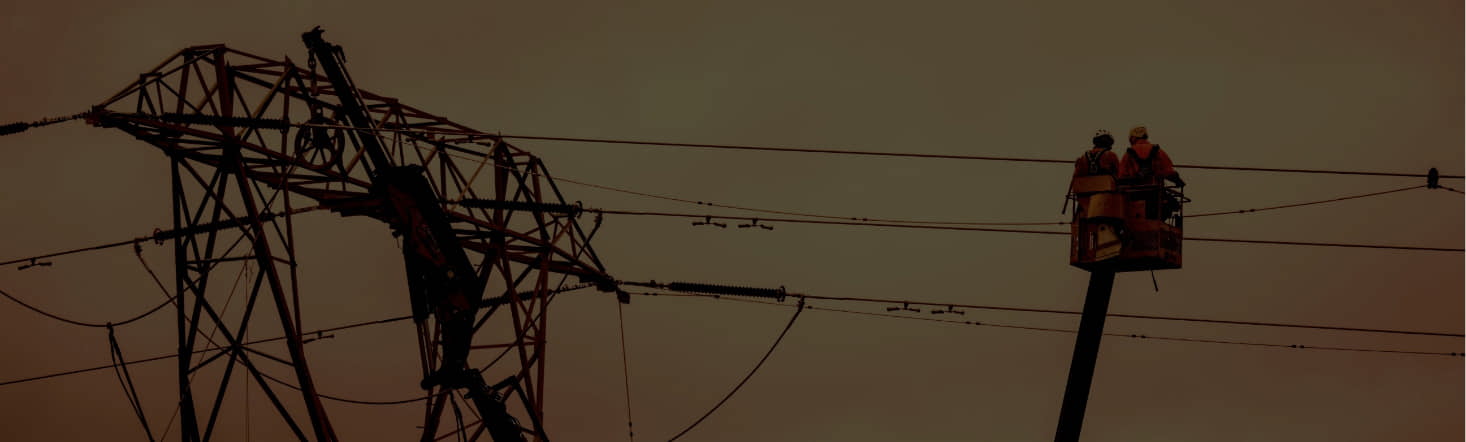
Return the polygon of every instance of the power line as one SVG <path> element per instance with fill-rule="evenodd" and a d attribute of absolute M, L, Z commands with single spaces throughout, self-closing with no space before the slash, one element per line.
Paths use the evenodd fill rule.
<path fill-rule="evenodd" d="M 351 126 L 295 123 L 288 125 L 301 128 L 315 127 L 364 131 L 409 133 L 462 136 L 463 140 L 446 140 L 450 142 L 463 141 L 513 139 L 609 144 L 716 149 L 868 156 L 1018 162 L 1058 164 L 1073 164 L 1072 160 L 999 156 L 964 155 L 852 150 L 815 147 L 799 147 L 673 142 L 596 138 L 493 134 L 474 130 L 445 130 L 389 128 L 385 127 L 368 129 Z M 1424 177 L 1428 174 L 1370 171 L 1256 167 L 1179 164 L 1175 167 L 1193 169 L 1288 173 L 1399 177 Z M 20 122 L 0 125 L 0 136 L 21 132 L 31 127 L 38 127 L 85 117 L 84 112 L 73 115 L 44 119 L 33 122 Z M 1464 175 L 1439 175 L 1445 179 L 1462 179 Z"/>
<path fill-rule="evenodd" d="M 1466 334 L 1407 330 L 1353 327 L 1256 321 L 1247 321 L 1136 314 L 1108 313 L 1106 317 L 1235 325 L 1291 328 L 1408 335 L 1450 337 L 1463 338 Z M 1014 312 L 1069 315 L 1081 315 L 1082 312 L 1069 310 L 1034 308 L 911 300 L 840 296 L 825 296 L 795 293 L 790 293 L 786 296 L 815 300 L 871 303 L 889 305 L 943 307 Z M 675 285 L 667 285 L 621 282 L 630 285 L 654 287 L 681 293 L 682 294 L 663 294 L 669 296 L 719 297 L 719 295 L 685 290 L 678 290 Z"/>
<path fill-rule="evenodd" d="M 864 151 L 818 147 L 801 147 L 675 142 L 597 138 L 494 134 L 472 130 L 450 130 L 373 128 L 372 131 L 442 135 L 456 135 L 463 138 L 442 140 L 446 142 L 469 142 L 486 139 L 492 140 L 513 139 L 665 147 L 714 149 L 866 156 L 1017 162 L 1073 165 L 1073 161 L 1061 159 L 973 155 L 939 154 L 880 151 Z M 1287 173 L 1426 178 L 1427 173 L 1409 173 L 1369 171 L 1287 168 L 1178 164 L 1174 167 L 1193 169 Z M 291 126 L 306 128 L 310 127 L 352 130 L 367 130 L 351 126 L 311 124 L 291 124 Z M 1466 178 L 1461 175 L 1440 175 L 1439 178 L 1452 179 Z"/>
<path fill-rule="evenodd" d="M 713 215 L 682 213 L 588 208 L 584 211 L 597 213 L 642 216 L 673 217 L 700 219 L 706 218 L 732 220 L 751 221 L 756 220 L 774 222 L 816 224 L 905 228 L 916 229 L 949 230 L 1018 233 L 1038 234 L 1070 235 L 1066 232 L 995 228 L 948 225 L 924 225 L 875 222 L 801 219 L 735 216 L 727 215 Z"/>
<path fill-rule="evenodd" d="M 119 364 L 114 363 L 95 367 L 72 370 L 33 377 L 0 382 L 0 386 L 24 383 L 34 381 L 89 372 L 113 368 Z M 176 353 L 142 359 L 133 360 L 119 363 L 123 365 L 132 365 L 177 357 Z M 219 348 L 204 349 L 207 350 L 219 350 Z"/>
<path fill-rule="evenodd" d="M 1073 223 L 1066 221 L 1029 222 L 986 222 L 899 219 L 833 215 L 761 208 L 729 204 L 643 192 L 622 188 L 573 180 L 558 176 L 557 180 L 588 187 L 650 198 L 704 206 L 725 208 L 760 213 L 797 216 L 815 218 L 867 222 L 883 222 L 909 224 L 962 225 L 985 226 L 1027 226 L 1050 225 L 1068 225 Z M 1233 214 L 1242 214 L 1328 203 L 1382 195 L 1425 187 L 1425 184 L 1378 192 L 1283 205 L 1256 208 L 1211 212 L 1185 216 L 1188 218 L 1204 217 Z"/>
<path fill-rule="evenodd" d="M 619 187 L 581 181 L 561 176 L 554 176 L 553 180 L 597 189 L 655 199 L 704 206 L 724 208 L 760 213 L 842 220 L 878 222 L 893 222 L 913 224 L 987 225 L 992 226 L 1069 225 L 1067 221 L 1023 222 L 1000 222 L 938 221 L 841 216 L 784 210 L 761 208 L 677 197 L 668 195 L 645 192 Z M 469 161 L 481 161 L 477 158 L 442 151 L 448 156 Z M 491 164 L 487 166 L 518 172 L 517 170 L 503 165 Z M 543 176 L 537 171 L 531 169 L 528 173 L 538 176 Z"/>
<path fill-rule="evenodd" d="M 1072 223 L 1065 221 L 1035 222 L 977 222 L 897 219 L 843 216 L 759 208 L 668 196 L 557 177 L 556 180 L 599 189 L 670 201 L 754 212 L 856 222 L 865 225 L 882 226 L 877 223 L 966 226 L 1014 226 L 1067 225 Z M 21 258 L 0 262 L 0 266 L 21 263 L 33 263 L 41 259 L 111 248 L 131 244 L 135 246 L 142 241 L 167 236 L 172 231 L 160 231 L 149 236 Z M 1425 186 L 1412 186 L 1392 190 L 1285 205 L 1205 213 L 1185 216 L 1189 218 L 1250 213 L 1334 202 L 1388 194 L 1419 188 Z M 1223 242 L 1248 242 L 1268 244 L 1335 246 L 1440 251 L 1462 251 L 1462 249 L 1446 249 L 1399 246 L 1380 246 L 1268 241 L 1239 241 L 1203 238 L 1185 238 L 1189 240 Z M 685 214 L 658 214 L 665 216 L 751 220 L 757 218 Z M 959 229 L 967 230 L 1023 233 L 1068 234 L 1061 232 L 1023 231 L 1004 229 Z M 295 214 L 324 209 L 321 205 L 293 210 L 289 214 Z M 654 215 L 650 213 L 600 210 L 600 212 L 630 215 Z M 795 222 L 800 221 L 761 218 L 766 221 Z M 1442 186 L 1441 188 L 1459 193 L 1459 190 Z M 464 159 L 470 158 L 449 154 Z"/>
<path fill-rule="evenodd" d="M 824 219 L 865 222 L 876 222 L 908 224 L 957 225 L 980 226 L 1027 226 L 1050 225 L 1068 225 L 1073 223 L 1066 221 L 1030 222 L 1026 221 L 984 221 L 978 222 L 879 218 L 835 215 L 763 208 L 738 205 L 645 192 L 619 187 L 580 181 L 560 176 L 555 180 L 593 188 L 643 197 L 689 204 L 779 215 L 785 215 Z M 1421 185 L 1385 191 L 1275 206 L 1203 213 L 1194 215 L 1186 215 L 1187 218 L 1250 213 L 1328 203 L 1388 194 L 1428 186 Z M 446 155 L 470 161 L 478 161 L 479 159 L 444 151 Z M 496 163 L 494 167 L 509 169 Z M 539 175 L 538 171 L 530 171 L 531 174 Z M 1457 190 L 1441 186 L 1448 190 L 1461 192 Z"/>
<path fill-rule="evenodd" d="M 923 224 L 969 226 L 1017 226 L 1068 225 L 1073 223 L 1065 221 L 1034 222 L 986 221 L 979 222 L 899 219 L 845 216 L 762 208 L 721 203 L 632 190 L 624 188 L 580 181 L 563 177 L 555 177 L 556 180 L 593 188 L 649 198 L 703 206 L 716 207 L 760 213 L 871 223 Z M 1275 206 L 1203 213 L 1185 216 L 1189 218 L 1250 213 L 1336 202 L 1395 193 L 1428 186 L 1419 185 L 1371 193 Z M 445 152 L 447 156 L 478 162 L 479 159 Z M 1339 246 L 1332 244 L 1320 244 L 1306 243 L 1294 245 L 1310 245 Z M 1438 186 L 1447 190 L 1460 193 L 1461 191 L 1447 187 Z M 492 166 L 507 169 L 507 167 L 496 164 Z M 530 171 L 531 174 L 539 175 L 538 171 Z M 1265 242 L 1272 245 L 1276 242 Z"/>
<path fill-rule="evenodd" d="M 130 244 L 135 245 L 147 240 L 160 241 L 171 238 L 177 234 L 179 230 L 165 230 L 157 229 L 152 234 L 127 240 L 112 242 L 86 247 L 50 253 L 0 262 L 0 266 L 28 262 L 33 263 L 37 260 L 86 252 L 112 248 Z M 294 209 L 277 214 L 268 212 L 260 214 L 259 221 L 265 221 L 280 216 L 294 215 L 328 209 L 324 206 L 318 205 Z M 237 218 L 214 223 L 209 226 L 201 226 L 185 229 L 195 233 L 200 232 L 204 229 L 220 229 L 233 227 L 249 220 L 245 218 Z"/>
<path fill-rule="evenodd" d="M 801 300 L 796 311 L 774 342 L 763 356 L 744 378 L 716 404 L 702 416 L 680 432 L 670 438 L 668 442 L 673 442 L 690 431 L 701 423 L 723 405 L 756 373 L 772 354 L 805 308 L 805 302 Z"/>
<path fill-rule="evenodd" d="M 941 154 L 877 151 L 864 151 L 818 147 L 800 147 L 674 142 L 596 138 L 494 134 L 473 130 L 441 130 L 423 129 L 373 128 L 372 131 L 442 135 L 458 135 L 461 139 L 445 139 L 444 142 L 470 142 L 486 139 L 492 140 L 515 139 L 625 145 L 758 151 L 889 157 L 1043 163 L 1073 165 L 1073 160 L 999 156 Z M 1174 167 L 1194 169 L 1288 173 L 1399 177 L 1427 177 L 1426 173 L 1409 173 L 1368 171 L 1230 166 L 1178 164 Z M 306 128 L 310 127 L 352 130 L 368 130 L 351 126 L 310 124 L 291 124 L 291 126 Z M 1466 178 L 1461 175 L 1440 175 L 1439 178 L 1456 179 Z"/>
<path fill-rule="evenodd" d="M 317 395 L 321 398 L 344 403 L 363 405 L 396 405 L 407 404 L 422 401 L 432 397 L 434 394 L 399 400 L 394 400 L 380 401 L 353 399 L 330 395 L 318 392 Z M 271 381 L 286 387 L 299 391 L 300 387 L 270 375 L 262 371 L 258 371 L 261 376 Z"/>
<path fill-rule="evenodd" d="M 1112 333 L 1104 333 L 1108 336 L 1165 341 L 1220 344 L 1262 347 L 1378 353 L 1407 354 L 1419 355 L 1460 357 L 1466 356 L 1464 352 L 1438 352 L 1333 346 L 1322 346 L 1298 344 L 1284 344 L 1248 341 L 1217 339 L 1158 336 L 1134 333 Z M 805 305 L 806 309 L 876 317 L 933 322 L 960 325 L 978 326 L 1073 334 L 1077 330 L 1043 327 L 1024 326 L 978 321 L 967 321 L 849 310 Z M 792 305 L 774 302 L 709 295 L 691 294 L 677 294 L 642 292 L 636 292 L 631 294 L 646 296 L 676 296 L 705 298 L 784 307 L 792 307 Z"/>
<path fill-rule="evenodd" d="M 0 295 L 34 312 L 49 318 L 62 322 L 83 327 L 98 328 L 109 328 L 109 327 L 126 325 L 144 318 L 158 311 L 163 307 L 172 303 L 175 297 L 170 297 L 166 300 L 158 305 L 144 312 L 124 320 L 116 322 L 98 323 L 88 322 L 70 319 L 48 312 L 24 302 L 0 288 Z"/>
<path fill-rule="evenodd" d="M 15 259 L 7 261 L 0 262 L 0 266 L 26 262 L 33 262 L 37 260 L 42 259 L 79 253 L 90 251 L 106 249 L 135 243 L 147 238 L 136 238 L 128 240 L 113 242 L 104 244 L 63 251 L 44 254 L 31 257 Z"/>
<path fill-rule="evenodd" d="M 1424 185 L 1418 185 L 1401 188 L 1370 193 L 1307 202 L 1257 208 L 1226 211 L 1211 212 L 1196 214 L 1186 215 L 1185 218 L 1196 218 L 1222 215 L 1250 213 L 1273 210 L 1298 207 L 1342 201 L 1382 195 L 1427 187 Z"/>
<path fill-rule="evenodd" d="M 1169 316 L 1108 313 L 1109 317 L 1203 323 L 1309 329 L 1323 330 L 1429 336 L 1456 337 L 1466 337 L 1466 334 L 1405 330 L 1335 326 L 1255 321 L 1243 321 Z M 792 294 L 790 296 L 821 300 L 872 303 L 892 305 L 896 304 L 943 307 L 957 307 L 974 309 L 1004 311 L 1073 315 L 1082 315 L 1079 311 L 983 305 L 945 303 L 936 302 L 854 297 L 845 297 Z"/>
<path fill-rule="evenodd" d="M 740 211 L 759 212 L 763 214 L 786 215 L 797 217 L 822 218 L 822 220 L 835 220 L 869 222 L 893 222 L 897 224 L 973 225 L 1062 225 L 1073 224 L 1068 221 L 952 221 L 900 220 L 896 218 L 843 217 L 839 215 L 812 214 L 812 212 L 781 211 L 777 209 L 754 208 L 754 206 L 731 205 L 724 203 L 702 201 L 644 192 L 582 181 L 556 177 L 556 180 L 588 187 L 656 199 L 722 208 L 736 209 Z M 1289 205 L 1267 206 L 1263 208 L 1241 209 L 1235 211 L 1209 212 L 1205 214 L 1187 215 L 1187 218 L 1212 217 L 1216 215 L 1247 214 L 1251 212 L 1272 211 L 1272 209 L 1295 208 L 1299 206 L 1317 205 L 1321 203 L 1344 201 L 1399 192 L 1426 186 L 1410 186 L 1362 195 L 1345 196 L 1317 201 L 1294 203 Z M 1275 244 L 1294 244 L 1294 246 L 1322 246 L 1349 247 L 1353 244 L 1315 243 L 1297 243 L 1297 241 L 1256 241 L 1256 243 Z M 1459 252 L 1460 249 L 1431 249 L 1431 247 L 1406 247 L 1411 250 L 1437 250 L 1437 252 Z M 447 156 L 477 162 L 479 159 L 444 151 Z M 57 255 L 46 255 L 32 258 L 0 263 L 1 264 L 30 261 Z M 1361 246 L 1373 249 L 1400 249 L 1400 246 Z M 312 208 L 297 209 L 291 213 L 313 211 L 322 207 L 313 205 Z M 75 252 L 82 252 L 100 247 L 117 246 L 121 243 L 75 250 Z M 320 126 L 320 124 L 298 124 L 298 126 Z M 511 169 L 499 164 L 493 164 L 493 167 Z M 1461 191 L 1442 186 L 1454 193 Z M 340 126 L 340 129 L 353 129 L 353 127 Z M 412 130 L 397 130 L 397 132 L 412 132 Z M 529 173 L 539 175 L 538 171 L 529 171 Z M 755 218 L 742 218 L 742 220 L 755 220 Z M 62 252 L 61 255 L 74 252 Z M 1195 240 L 1210 240 L 1208 239 L 1191 239 Z"/>
<path fill-rule="evenodd" d="M 1233 243 L 1272 245 L 1303 246 L 1350 248 L 1359 248 L 1393 250 L 1453 252 L 1466 252 L 1464 248 L 1450 248 L 1415 246 L 1389 245 L 1350 243 L 1307 242 L 1297 241 L 1265 240 L 1234 239 L 1205 237 L 1184 237 L 1185 241 Z"/>
<path fill-rule="evenodd" d="M 135 254 L 141 264 L 166 297 L 164 301 L 151 309 L 129 318 L 118 322 L 97 323 L 75 320 L 51 313 L 29 304 L 0 289 L 0 295 L 36 313 L 61 322 L 84 327 L 97 328 L 109 328 L 126 325 L 149 316 L 165 306 L 174 303 L 176 296 L 168 293 L 157 276 L 142 256 L 138 240 L 130 241 L 134 246 Z M 98 250 L 106 247 L 92 247 L 78 250 Z"/>
<path fill-rule="evenodd" d="M 1282 344 L 1232 340 L 1176 337 L 1158 336 L 1130 333 L 1111 333 L 1104 333 L 1107 336 L 1167 341 L 1205 343 L 1283 348 L 1383 353 L 1409 354 L 1439 356 L 1462 356 L 1466 353 L 1456 352 L 1433 352 L 1385 349 Z M 974 321 L 963 321 L 935 318 L 905 316 L 871 312 L 865 312 L 819 307 L 806 307 L 815 310 L 821 310 L 842 313 L 902 319 L 920 320 L 958 324 L 1059 332 L 1072 334 L 1078 331 L 1073 330 L 1005 325 Z M 772 303 L 765 303 L 771 305 L 781 305 Z"/>
<path fill-rule="evenodd" d="M 24 383 L 41 380 L 113 368 L 119 365 L 131 365 L 178 357 L 178 354 L 167 354 L 147 358 L 93 367 L 66 371 L 31 377 L 0 382 L 0 386 Z M 410 314 L 398 317 L 362 322 L 301 333 L 302 335 L 317 334 L 396 322 L 413 318 Z M 245 346 L 276 341 L 286 339 L 285 335 L 271 338 L 261 339 L 245 342 L 240 345 Z M 217 346 L 198 350 L 193 353 L 229 350 L 231 346 Z"/>
<path fill-rule="evenodd" d="M 968 226 L 942 225 L 915 225 L 909 224 L 780 218 L 754 217 L 665 212 L 603 209 L 588 208 L 584 211 L 605 214 L 613 214 L 639 216 L 674 217 L 697 219 L 718 219 L 774 222 L 783 223 L 835 225 L 957 231 L 970 231 L 1069 236 L 1069 232 L 997 228 Z M 1238 239 L 1202 237 L 1185 237 L 1185 241 L 1304 246 L 1379 249 L 1419 251 L 1466 252 L 1464 248 L 1452 248 L 1394 245 L 1290 241 Z"/>
<path fill-rule="evenodd" d="M 593 188 L 657 199 L 697 205 L 771 214 L 809 217 L 814 218 L 871 222 L 888 222 L 912 224 L 974 225 L 1001 226 L 1056 225 L 1066 225 L 1071 223 L 1064 221 L 1034 222 L 985 222 L 896 219 L 844 216 L 761 208 L 720 203 L 709 201 L 689 199 L 643 192 L 574 180 L 556 176 L 556 180 Z"/>
<path fill-rule="evenodd" d="M 962 155 L 872 151 L 862 151 L 813 147 L 792 147 L 648 141 L 638 140 L 518 135 L 502 135 L 482 134 L 482 136 L 499 138 L 607 144 L 638 145 L 661 147 L 681 147 L 775 152 L 788 152 L 868 156 L 995 161 L 1061 164 L 1072 165 L 1073 160 L 995 156 Z M 1324 174 L 1400 177 L 1427 177 L 1426 173 L 1409 173 L 1366 171 L 1228 166 L 1198 165 L 1177 164 L 1176 168 L 1287 173 Z M 1463 179 L 1463 175 L 1440 175 L 1440 178 Z"/>

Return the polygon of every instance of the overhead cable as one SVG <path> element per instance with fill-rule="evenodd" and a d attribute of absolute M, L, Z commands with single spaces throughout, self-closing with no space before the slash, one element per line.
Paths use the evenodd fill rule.
<path fill-rule="evenodd" d="M 971 221 L 931 220 L 846 216 L 761 208 L 729 204 L 636 191 L 628 189 L 573 180 L 558 176 L 557 180 L 588 187 L 650 198 L 704 206 L 725 208 L 752 212 L 826 219 L 866 222 L 879 222 L 907 224 L 960 225 L 981 226 L 1017 226 L 1070 225 L 1070 221 Z M 1336 202 L 1389 194 L 1425 187 L 1424 184 L 1378 192 L 1282 205 L 1256 208 L 1229 210 L 1186 215 L 1185 218 L 1192 218 L 1234 214 L 1242 214 Z"/>
<path fill-rule="evenodd" d="M 1257 321 L 1246 321 L 1202 318 L 1118 313 L 1107 313 L 1107 317 L 1247 326 L 1313 329 L 1318 330 L 1447 337 L 1466 338 L 1463 333 L 1354 327 Z M 904 306 L 896 310 L 914 311 L 909 306 L 945 307 L 949 310 L 957 307 L 969 309 L 1046 314 L 1083 315 L 1081 311 L 1005 306 L 895 299 L 841 296 L 826 296 L 796 293 L 788 293 L 790 297 L 828 301 L 853 302 Z M 683 290 L 665 285 L 653 285 L 642 283 L 624 283 L 628 285 L 645 286 L 669 290 L 681 294 L 668 294 L 664 296 L 720 297 L 720 294 L 702 292 L 694 290 Z"/>
<path fill-rule="evenodd" d="M 848 216 L 763 208 L 731 204 L 652 193 L 570 179 L 559 175 L 555 180 L 597 189 L 649 198 L 703 206 L 724 208 L 752 212 L 836 220 L 909 224 L 956 225 L 977 226 L 1019 226 L 1068 225 L 1073 223 L 1066 221 L 973 221 L 927 220 Z M 1420 185 L 1377 192 L 1282 205 L 1265 207 L 1211 212 L 1184 216 L 1190 218 L 1235 214 L 1243 214 L 1328 203 L 1384 195 L 1429 186 Z M 445 151 L 446 155 L 465 160 L 479 161 L 479 159 Z M 1460 193 L 1459 190 L 1437 185 L 1436 187 Z M 494 164 L 493 167 L 511 169 L 506 166 Z M 537 171 L 530 170 L 529 174 L 540 175 Z M 716 224 L 709 222 L 703 224 Z"/>
<path fill-rule="evenodd" d="M 1466 334 L 1410 330 L 1353 327 L 1256 321 L 1245 321 L 1169 316 L 1114 313 L 1107 313 L 1108 317 L 1170 321 L 1252 326 L 1312 329 L 1321 330 L 1410 335 L 1466 338 Z M 985 310 L 1074 315 L 1082 315 L 1079 311 L 968 304 L 854 297 L 823 296 L 800 294 L 791 294 L 790 296 L 821 300 L 872 303 L 891 305 L 897 304 L 942 307 L 956 307 Z"/>
<path fill-rule="evenodd" d="M 805 308 L 805 304 L 802 299 L 797 306 L 798 308 L 774 342 L 768 350 L 743 379 L 716 404 L 698 419 L 678 433 L 670 438 L 668 442 L 674 441 L 686 434 L 700 424 L 729 400 L 761 367 L 768 359 L 780 343 Z"/>
<path fill-rule="evenodd" d="M 808 153 L 887 157 L 896 157 L 1019 162 L 1061 164 L 1072 165 L 1073 160 L 1015 157 L 897 152 L 864 151 L 810 147 L 790 147 L 747 145 L 694 143 L 591 138 L 515 135 L 491 135 L 499 138 L 607 144 L 637 145 L 663 147 L 672 147 Z M 1427 177 L 1426 173 L 1410 173 L 1367 171 L 1226 166 L 1176 164 L 1176 168 L 1195 169 L 1290 173 L 1404 177 Z M 1439 178 L 1462 179 L 1463 175 L 1440 175 Z"/>
<path fill-rule="evenodd" d="M 409 129 L 388 127 L 359 128 L 353 126 L 292 123 L 287 125 L 302 128 L 314 127 L 353 130 L 458 136 L 462 139 L 448 139 L 447 142 L 463 142 L 481 140 L 513 139 L 669 147 L 805 153 L 888 157 L 1018 162 L 1060 164 L 1073 164 L 1072 160 L 1001 156 L 967 155 L 854 150 L 817 147 L 800 147 L 674 142 L 597 138 L 524 135 L 504 135 L 472 130 L 441 130 L 414 128 Z M 1186 169 L 1244 171 L 1260 172 L 1400 177 L 1427 177 L 1426 173 L 1411 173 L 1371 171 L 1288 168 L 1178 164 L 1174 167 Z M 32 127 L 38 127 L 85 117 L 85 112 L 72 115 L 45 119 L 29 122 L 19 122 L 0 125 L 0 135 L 7 135 L 20 132 Z M 1464 175 L 1438 175 L 1439 179 L 1462 179 Z M 275 122 L 273 127 L 285 127 L 285 122 Z M 166 116 L 151 116 L 159 119 Z"/>
<path fill-rule="evenodd" d="M 165 301 L 150 309 L 139 314 L 124 320 L 116 322 L 106 322 L 100 323 L 88 322 L 70 319 L 43 310 L 33 306 L 23 301 L 0 289 L 0 295 L 34 312 L 49 318 L 62 322 L 83 327 L 98 328 L 107 328 L 118 326 L 126 325 L 144 318 L 158 311 L 163 307 L 172 303 L 175 297 L 171 296 Z"/>
<path fill-rule="evenodd" d="M 11 385 L 101 370 L 109 369 L 119 365 L 131 365 L 179 357 L 176 353 L 146 358 L 87 368 L 66 371 L 31 377 L 0 382 L 0 386 Z M 316 334 L 391 323 L 411 319 L 411 315 L 368 321 L 305 332 L 301 335 Z M 262 339 L 240 343 L 245 346 L 282 340 L 287 338 L 284 336 Z M 193 353 L 227 350 L 231 348 L 230 346 L 215 346 L 198 350 Z"/>
<path fill-rule="evenodd" d="M 1380 353 L 1409 354 L 1420 355 L 1461 357 L 1466 354 L 1462 352 L 1437 352 L 1368 348 L 1269 343 L 1233 340 L 1158 336 L 1143 334 L 1106 332 L 1106 336 L 1167 341 L 1252 346 L 1264 347 Z M 894 318 L 979 326 L 988 326 L 1068 333 L 1077 333 L 1077 330 L 1070 330 L 995 324 L 977 321 L 962 321 L 927 317 L 898 315 L 874 312 L 865 312 L 819 307 L 805 307 L 814 310 L 820 310 L 841 313 Z"/>
<path fill-rule="evenodd" d="M 149 240 L 160 241 L 172 238 L 180 234 L 180 230 L 188 230 L 193 233 L 202 232 L 201 228 L 220 229 L 234 227 L 250 220 L 242 217 L 209 224 L 209 226 L 200 226 L 192 228 L 163 230 L 158 228 L 151 234 L 127 240 L 112 242 L 86 247 L 9 260 L 0 262 L 0 266 L 20 263 L 33 262 L 37 260 L 111 248 L 138 243 Z M 294 215 L 327 209 L 323 205 L 312 206 L 294 209 L 280 213 L 266 212 L 260 214 L 259 220 L 264 221 L 280 216 Z"/>
<path fill-rule="evenodd" d="M 362 405 L 400 405 L 423 401 L 433 396 L 434 394 L 398 400 L 367 400 L 353 399 L 330 395 L 322 393 L 316 393 L 321 398 L 339 402 Z M 270 375 L 262 371 L 257 371 L 261 376 L 269 380 L 285 387 L 300 391 L 300 387 Z"/>
<path fill-rule="evenodd" d="M 459 138 L 444 138 L 439 141 L 450 143 L 490 140 L 513 139 L 663 147 L 806 153 L 863 156 L 992 161 L 1060 164 L 1073 165 L 1073 160 L 1020 157 L 919 153 L 880 151 L 866 151 L 829 148 L 675 142 L 597 138 L 524 135 L 507 135 L 471 130 L 452 130 L 409 128 L 380 127 L 369 130 L 384 132 L 427 134 L 443 136 L 458 136 Z M 1370 171 L 1256 167 L 1177 164 L 1177 168 L 1193 169 L 1288 173 L 1427 178 L 1427 173 L 1411 173 Z M 324 128 L 362 131 L 367 129 L 341 125 L 311 124 L 295 123 L 291 126 L 306 128 Z M 1464 175 L 1439 175 L 1438 178 L 1462 179 Z"/>
<path fill-rule="evenodd" d="M 701 219 L 754 220 L 785 223 L 834 225 L 956 231 L 971 231 L 1070 236 L 1071 232 L 946 225 L 919 225 L 892 223 L 860 222 L 785 218 L 774 218 L 665 212 L 587 208 L 586 212 L 639 216 L 672 217 Z M 1460 248 L 1344 243 L 1292 241 L 1237 239 L 1187 236 L 1184 241 L 1258 244 L 1325 247 L 1382 249 L 1416 251 L 1466 252 L 1466 249 Z"/>
<path fill-rule="evenodd" d="M 1439 352 L 1372 348 L 1269 343 L 1234 340 L 1161 336 L 1133 333 L 1118 333 L 1108 332 L 1106 336 L 1167 341 L 1220 344 L 1278 348 L 1400 354 L 1459 357 L 1466 356 L 1466 352 Z M 887 318 L 933 322 L 959 325 L 978 326 L 1073 334 L 1076 330 L 1045 327 L 1038 327 L 977 321 L 954 320 L 923 316 L 914 316 L 885 313 L 857 311 L 806 305 L 805 309 Z M 696 297 L 786 307 L 794 307 L 788 304 L 758 300 L 695 294 L 669 294 L 674 296 Z M 652 296 L 670 296 L 667 293 L 642 292 L 634 292 L 633 295 Z"/>
<path fill-rule="evenodd" d="M 1234 214 L 1252 213 L 1257 212 L 1298 207 L 1342 201 L 1361 198 L 1383 195 L 1416 189 L 1425 188 L 1426 185 L 1411 186 L 1383 191 L 1307 202 L 1257 208 L 1225 211 L 1209 212 L 1197 214 L 1189 214 L 1184 216 L 1187 218 L 1194 218 Z"/>

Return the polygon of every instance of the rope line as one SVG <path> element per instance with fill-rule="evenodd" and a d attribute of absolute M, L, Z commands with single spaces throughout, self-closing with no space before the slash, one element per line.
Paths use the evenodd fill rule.
<path fill-rule="evenodd" d="M 240 282 L 246 278 L 250 267 L 247 260 L 241 267 L 230 287 L 229 293 L 220 316 L 226 314 L 239 287 Z M 160 440 L 166 441 L 181 410 L 182 403 L 177 403 L 165 426 Z M 135 247 L 139 260 L 152 276 L 155 282 L 164 295 L 168 296 L 169 292 L 158 279 L 141 255 L 139 248 Z M 203 336 L 210 345 L 220 346 L 214 339 L 221 326 L 216 322 L 211 331 Z M 199 375 L 200 371 L 196 370 L 187 377 L 190 384 Z M 202 363 L 206 358 L 206 354 L 200 353 L 196 361 L 191 363 Z M 190 324 L 198 318 L 190 318 L 185 313 L 184 318 Z M 244 377 L 247 387 L 249 381 L 249 377 Z M 246 388 L 246 401 L 248 391 Z M 242 334 L 241 339 L 246 339 Z"/>
<path fill-rule="evenodd" d="M 673 442 L 696 427 L 728 401 L 755 374 L 768 359 L 779 345 L 782 340 L 803 311 L 805 307 L 805 303 L 801 300 L 796 311 L 769 349 L 752 369 L 735 387 L 716 404 L 703 415 L 690 425 L 674 436 L 670 438 L 668 442 Z"/>
<path fill-rule="evenodd" d="M 635 437 L 634 433 L 631 390 L 629 378 L 629 363 L 627 355 L 627 350 L 624 322 L 623 304 L 618 299 L 617 303 L 618 324 L 620 335 L 621 353 L 623 365 L 623 376 L 625 391 L 627 420 L 628 428 L 628 439 L 633 442 Z"/>
<path fill-rule="evenodd" d="M 114 373 L 122 387 L 125 395 L 136 416 L 143 427 L 150 442 L 157 440 L 154 436 L 148 423 L 132 378 L 126 366 L 117 363 L 125 360 L 115 335 L 115 329 L 110 325 L 108 326 L 109 356 L 113 365 Z"/>

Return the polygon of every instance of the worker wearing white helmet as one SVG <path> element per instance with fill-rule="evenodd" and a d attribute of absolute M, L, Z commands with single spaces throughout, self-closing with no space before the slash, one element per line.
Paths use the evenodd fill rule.
<path fill-rule="evenodd" d="M 1092 147 L 1075 161 L 1074 177 L 1101 175 L 1117 175 L 1119 167 L 1119 157 L 1111 150 L 1114 143 L 1113 137 L 1105 130 L 1098 130 L 1092 139 Z"/>

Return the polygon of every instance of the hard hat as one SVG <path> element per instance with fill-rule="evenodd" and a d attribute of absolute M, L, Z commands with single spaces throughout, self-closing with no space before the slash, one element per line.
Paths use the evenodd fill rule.
<path fill-rule="evenodd" d="M 1132 128 L 1129 136 L 1135 138 L 1148 138 L 1148 132 L 1146 126 L 1137 126 Z"/>
<path fill-rule="evenodd" d="M 1107 130 L 1102 129 L 1097 131 L 1092 139 L 1092 141 L 1096 147 L 1101 147 L 1108 148 L 1114 144 L 1113 138 Z"/>

